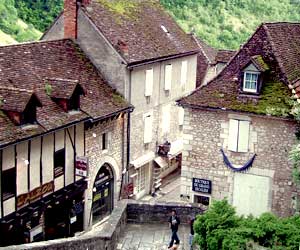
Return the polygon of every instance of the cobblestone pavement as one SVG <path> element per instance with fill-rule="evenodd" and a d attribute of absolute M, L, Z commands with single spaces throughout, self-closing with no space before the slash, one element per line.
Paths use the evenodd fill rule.
<path fill-rule="evenodd" d="M 117 249 L 120 250 L 163 250 L 167 249 L 171 236 L 171 232 L 169 228 L 167 223 L 163 224 L 127 224 L 123 237 L 119 241 Z M 189 234 L 189 225 L 180 225 L 179 228 L 178 234 L 180 241 L 179 250 L 189 250 L 188 244 Z"/>

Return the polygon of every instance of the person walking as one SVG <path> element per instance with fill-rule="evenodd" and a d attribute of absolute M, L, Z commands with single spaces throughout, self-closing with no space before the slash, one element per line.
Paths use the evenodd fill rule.
<path fill-rule="evenodd" d="M 191 215 L 193 216 L 190 216 L 189 221 L 190 227 L 190 231 L 189 240 L 190 250 L 193 250 L 193 243 L 194 233 L 194 229 L 193 225 L 194 227 L 195 216 Z"/>
<path fill-rule="evenodd" d="M 173 249 L 172 248 L 175 240 L 175 244 L 178 245 L 179 245 L 180 241 L 177 234 L 179 223 L 180 225 L 180 220 L 175 210 L 172 210 L 171 215 L 168 222 L 169 222 L 169 226 L 171 230 L 171 240 L 169 244 L 169 249 Z"/>

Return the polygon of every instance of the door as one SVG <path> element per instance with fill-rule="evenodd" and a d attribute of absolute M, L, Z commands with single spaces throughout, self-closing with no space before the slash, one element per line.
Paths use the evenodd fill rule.
<path fill-rule="evenodd" d="M 271 180 L 269 177 L 254 175 L 250 174 L 236 173 L 234 179 L 233 204 L 236 208 L 237 213 L 240 215 L 251 215 L 258 216 L 265 212 L 270 211 L 271 198 L 270 194 L 270 190 Z"/>

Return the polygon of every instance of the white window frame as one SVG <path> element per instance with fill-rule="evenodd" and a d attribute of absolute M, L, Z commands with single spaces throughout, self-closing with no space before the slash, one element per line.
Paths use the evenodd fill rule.
<path fill-rule="evenodd" d="M 154 78 L 153 68 L 149 69 L 148 68 L 145 72 L 145 96 L 148 97 L 152 95 L 153 89 L 153 76 Z"/>
<path fill-rule="evenodd" d="M 243 91 L 248 92 L 257 93 L 258 87 L 258 81 L 260 73 L 258 72 L 249 71 L 245 71 L 244 73 L 243 82 Z M 254 75 L 258 76 L 257 77 L 257 79 L 255 83 L 256 84 L 256 88 L 255 89 L 247 88 L 246 87 L 246 76 L 247 74 Z M 251 80 L 250 80 L 250 82 L 255 82 Z"/>
<path fill-rule="evenodd" d="M 187 74 L 188 62 L 189 61 L 185 60 L 181 62 L 181 78 L 180 76 L 181 81 L 180 83 L 182 87 L 186 85 L 187 83 Z"/>
<path fill-rule="evenodd" d="M 178 122 L 179 126 L 183 126 L 184 122 L 184 108 L 183 107 L 179 107 L 178 114 Z"/>
<path fill-rule="evenodd" d="M 137 169 L 137 174 L 136 178 L 137 184 L 136 182 L 137 193 L 144 191 L 146 186 L 146 166 L 143 166 Z"/>
<path fill-rule="evenodd" d="M 250 121 L 240 120 L 234 119 L 230 119 L 229 122 L 229 127 L 228 146 L 228 150 L 235 152 L 248 152 L 249 148 L 249 143 L 250 125 Z"/>
<path fill-rule="evenodd" d="M 172 64 L 166 64 L 165 67 L 165 80 L 164 89 L 165 91 L 169 91 L 171 90 L 172 80 Z"/>
<path fill-rule="evenodd" d="M 153 119 L 153 115 L 150 113 L 146 113 L 148 114 L 145 114 L 143 118 L 144 124 L 144 142 L 145 144 L 153 142 L 152 141 L 152 135 Z"/>

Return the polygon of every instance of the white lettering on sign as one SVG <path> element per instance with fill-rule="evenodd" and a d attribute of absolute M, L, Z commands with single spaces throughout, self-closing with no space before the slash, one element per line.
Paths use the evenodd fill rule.
<path fill-rule="evenodd" d="M 211 181 L 209 180 L 194 178 L 193 179 L 193 191 L 207 193 L 211 193 Z"/>

